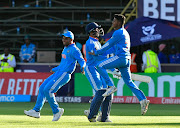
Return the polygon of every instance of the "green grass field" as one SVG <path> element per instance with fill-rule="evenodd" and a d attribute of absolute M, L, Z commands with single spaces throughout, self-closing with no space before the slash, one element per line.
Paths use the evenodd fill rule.
<path fill-rule="evenodd" d="M 154 127 L 159 128 L 170 128 L 175 127 L 180 128 L 180 105 L 160 105 L 150 104 L 149 109 L 145 116 L 141 116 L 140 113 L 140 105 L 138 104 L 113 104 L 112 107 L 110 119 L 114 122 L 110 123 L 108 123 L 98 122 L 92 123 L 88 122 L 87 118 L 82 114 L 84 110 L 89 108 L 90 104 L 86 103 L 76 104 L 78 103 L 60 103 L 60 107 L 62 107 L 66 110 L 60 120 L 56 122 L 52 122 L 52 112 L 50 107 L 48 103 L 45 104 L 41 112 L 41 118 L 39 119 L 32 118 L 24 115 L 23 111 L 24 111 L 25 108 L 27 110 L 32 109 L 35 103 L 2 103 L 1 101 L 0 106 L 0 128 L 69 128 L 73 127 L 84 128 L 108 128 L 112 127 L 117 128 L 121 127 L 124 128 L 146 128 L 146 127 L 150 128 Z"/>

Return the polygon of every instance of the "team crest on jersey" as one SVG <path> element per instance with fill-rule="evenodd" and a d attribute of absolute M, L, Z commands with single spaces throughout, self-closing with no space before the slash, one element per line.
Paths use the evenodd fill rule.
<path fill-rule="evenodd" d="M 62 54 L 62 58 L 66 59 L 66 55 L 64 54 Z"/>
<path fill-rule="evenodd" d="M 67 50 L 67 53 L 71 52 L 69 51 L 71 50 Z"/>

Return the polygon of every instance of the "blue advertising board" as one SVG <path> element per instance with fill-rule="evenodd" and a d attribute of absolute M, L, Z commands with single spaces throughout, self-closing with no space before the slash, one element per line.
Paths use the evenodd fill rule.
<path fill-rule="evenodd" d="M 31 98 L 31 96 L 29 95 L 0 95 L 0 102 L 30 102 Z"/>

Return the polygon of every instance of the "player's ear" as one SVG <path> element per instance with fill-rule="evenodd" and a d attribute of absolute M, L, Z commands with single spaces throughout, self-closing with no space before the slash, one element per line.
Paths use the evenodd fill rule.
<path fill-rule="evenodd" d="M 121 26 L 122 25 L 121 21 L 118 21 L 118 25 Z"/>

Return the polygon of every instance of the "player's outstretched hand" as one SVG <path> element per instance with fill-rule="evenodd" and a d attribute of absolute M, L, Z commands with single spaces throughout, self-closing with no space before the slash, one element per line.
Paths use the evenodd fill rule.
<path fill-rule="evenodd" d="M 50 72 L 50 73 L 54 73 L 52 70 L 52 68 Z"/>
<path fill-rule="evenodd" d="M 84 67 L 82 67 L 81 72 L 84 76 L 85 74 Z"/>

